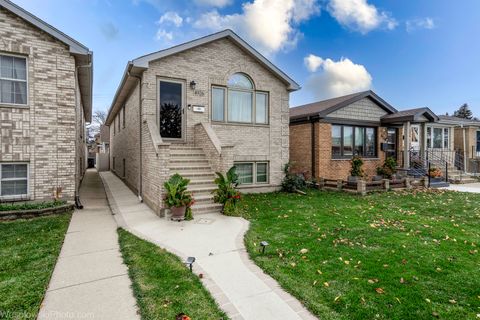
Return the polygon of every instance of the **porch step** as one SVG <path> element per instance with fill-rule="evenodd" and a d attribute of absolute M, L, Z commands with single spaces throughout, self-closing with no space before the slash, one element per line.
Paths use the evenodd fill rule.
<path fill-rule="evenodd" d="M 215 203 L 209 204 L 199 204 L 195 203 L 192 207 L 192 211 L 194 215 L 196 214 L 215 213 L 220 213 L 220 212 L 222 208 L 222 204 Z"/>
<path fill-rule="evenodd" d="M 195 204 L 192 207 L 193 214 L 211 213 L 220 213 L 222 206 L 221 204 L 214 203 L 212 191 L 218 187 L 214 184 L 215 175 L 202 148 L 186 145 L 176 145 L 170 147 L 170 160 L 169 167 L 171 174 L 175 173 L 179 173 L 185 178 L 190 179 L 190 183 L 188 186 L 188 190 L 192 192 L 195 200 Z"/>

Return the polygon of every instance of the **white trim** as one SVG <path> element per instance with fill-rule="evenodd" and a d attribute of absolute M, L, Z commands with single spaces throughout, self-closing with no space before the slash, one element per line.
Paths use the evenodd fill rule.
<path fill-rule="evenodd" d="M 27 200 L 30 196 L 30 166 L 29 162 L 0 162 L 0 200 L 14 200 L 18 198 L 19 201 L 23 200 Z M 27 183 L 27 194 L 12 195 L 1 196 L 2 181 L 9 181 L 26 180 L 22 178 L 10 178 L 2 179 L 2 169 L 3 165 L 24 165 L 22 164 L 26 165 L 27 169 L 27 175 L 26 179 Z"/>

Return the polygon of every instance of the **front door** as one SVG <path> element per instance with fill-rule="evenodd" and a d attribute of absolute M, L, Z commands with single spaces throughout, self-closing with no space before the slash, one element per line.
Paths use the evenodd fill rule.
<path fill-rule="evenodd" d="M 411 139 L 411 149 L 418 151 L 420 150 L 420 125 L 411 125 L 411 135 L 410 133 Z"/>
<path fill-rule="evenodd" d="M 480 131 L 477 131 L 476 134 L 476 157 L 480 157 Z"/>
<path fill-rule="evenodd" d="M 184 119 L 183 115 L 184 105 L 184 82 L 172 80 L 159 80 L 159 126 L 160 134 L 163 139 L 169 139 L 180 140 L 184 138 Z"/>

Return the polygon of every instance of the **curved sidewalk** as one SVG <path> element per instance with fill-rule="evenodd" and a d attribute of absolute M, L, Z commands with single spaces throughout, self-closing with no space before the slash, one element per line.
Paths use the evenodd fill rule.
<path fill-rule="evenodd" d="M 231 319 L 266 319 L 280 319 L 285 320 L 316 319 L 294 297 L 282 290 L 276 282 L 250 261 L 243 242 L 243 237 L 248 228 L 249 222 L 242 218 L 224 216 L 217 214 L 206 214 L 197 216 L 193 221 L 183 222 L 173 222 L 155 215 L 149 207 L 139 201 L 133 192 L 118 178 L 110 172 L 101 172 L 110 205 L 118 224 L 127 230 L 138 236 L 170 251 L 184 259 L 188 256 L 195 256 L 194 273 L 203 274 L 202 282 L 211 293 L 221 308 L 227 312 Z"/>
<path fill-rule="evenodd" d="M 140 319 L 137 312 L 136 301 L 133 294 L 127 268 L 123 263 L 118 243 L 117 226 L 109 207 L 101 180 L 96 170 L 88 170 L 81 187 L 80 194 L 84 209 L 74 211 L 62 248 L 50 281 L 49 286 L 39 312 L 38 319 L 100 319 L 131 320 Z"/>

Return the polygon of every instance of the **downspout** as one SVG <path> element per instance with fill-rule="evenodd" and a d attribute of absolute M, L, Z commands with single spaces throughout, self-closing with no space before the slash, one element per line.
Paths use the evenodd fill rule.
<path fill-rule="evenodd" d="M 74 197 L 75 205 L 77 209 L 83 209 L 83 206 L 80 200 L 79 190 L 80 186 L 79 176 L 78 174 L 79 170 L 76 169 L 79 165 L 77 160 L 78 154 L 78 136 L 76 136 L 75 141 L 75 174 L 74 172 L 75 186 Z M 79 89 L 78 78 L 78 69 L 84 67 L 92 68 L 91 55 L 90 58 L 90 62 L 85 65 L 75 66 L 75 78 L 76 86 L 75 91 Z M 74 95 L 75 97 L 75 107 L 82 107 L 78 105 L 77 91 Z M 78 125 L 78 119 L 77 112 L 75 112 L 75 124 Z M 80 130 L 86 131 L 84 127 L 80 126 Z M 83 168 L 77 168 L 81 170 Z M 89 159 L 84 159 L 87 161 Z"/>
<path fill-rule="evenodd" d="M 315 161 L 316 160 L 315 153 L 315 124 L 313 120 L 311 122 L 311 178 L 314 179 L 316 178 L 316 174 Z"/>
<path fill-rule="evenodd" d="M 466 127 L 465 129 L 463 122 L 461 125 L 463 133 L 463 145 L 464 163 L 464 172 L 467 172 L 467 155 L 466 138 Z"/>
<path fill-rule="evenodd" d="M 138 186 L 138 190 L 137 195 L 140 202 L 144 202 L 142 197 L 143 193 L 143 181 L 142 177 L 143 177 L 142 173 L 143 169 L 142 156 L 142 140 L 143 142 L 142 135 L 142 122 L 143 124 L 142 115 L 142 77 L 136 75 L 132 75 L 129 70 L 128 72 L 128 76 L 132 76 L 138 80 L 139 90 L 139 169 Z"/>

